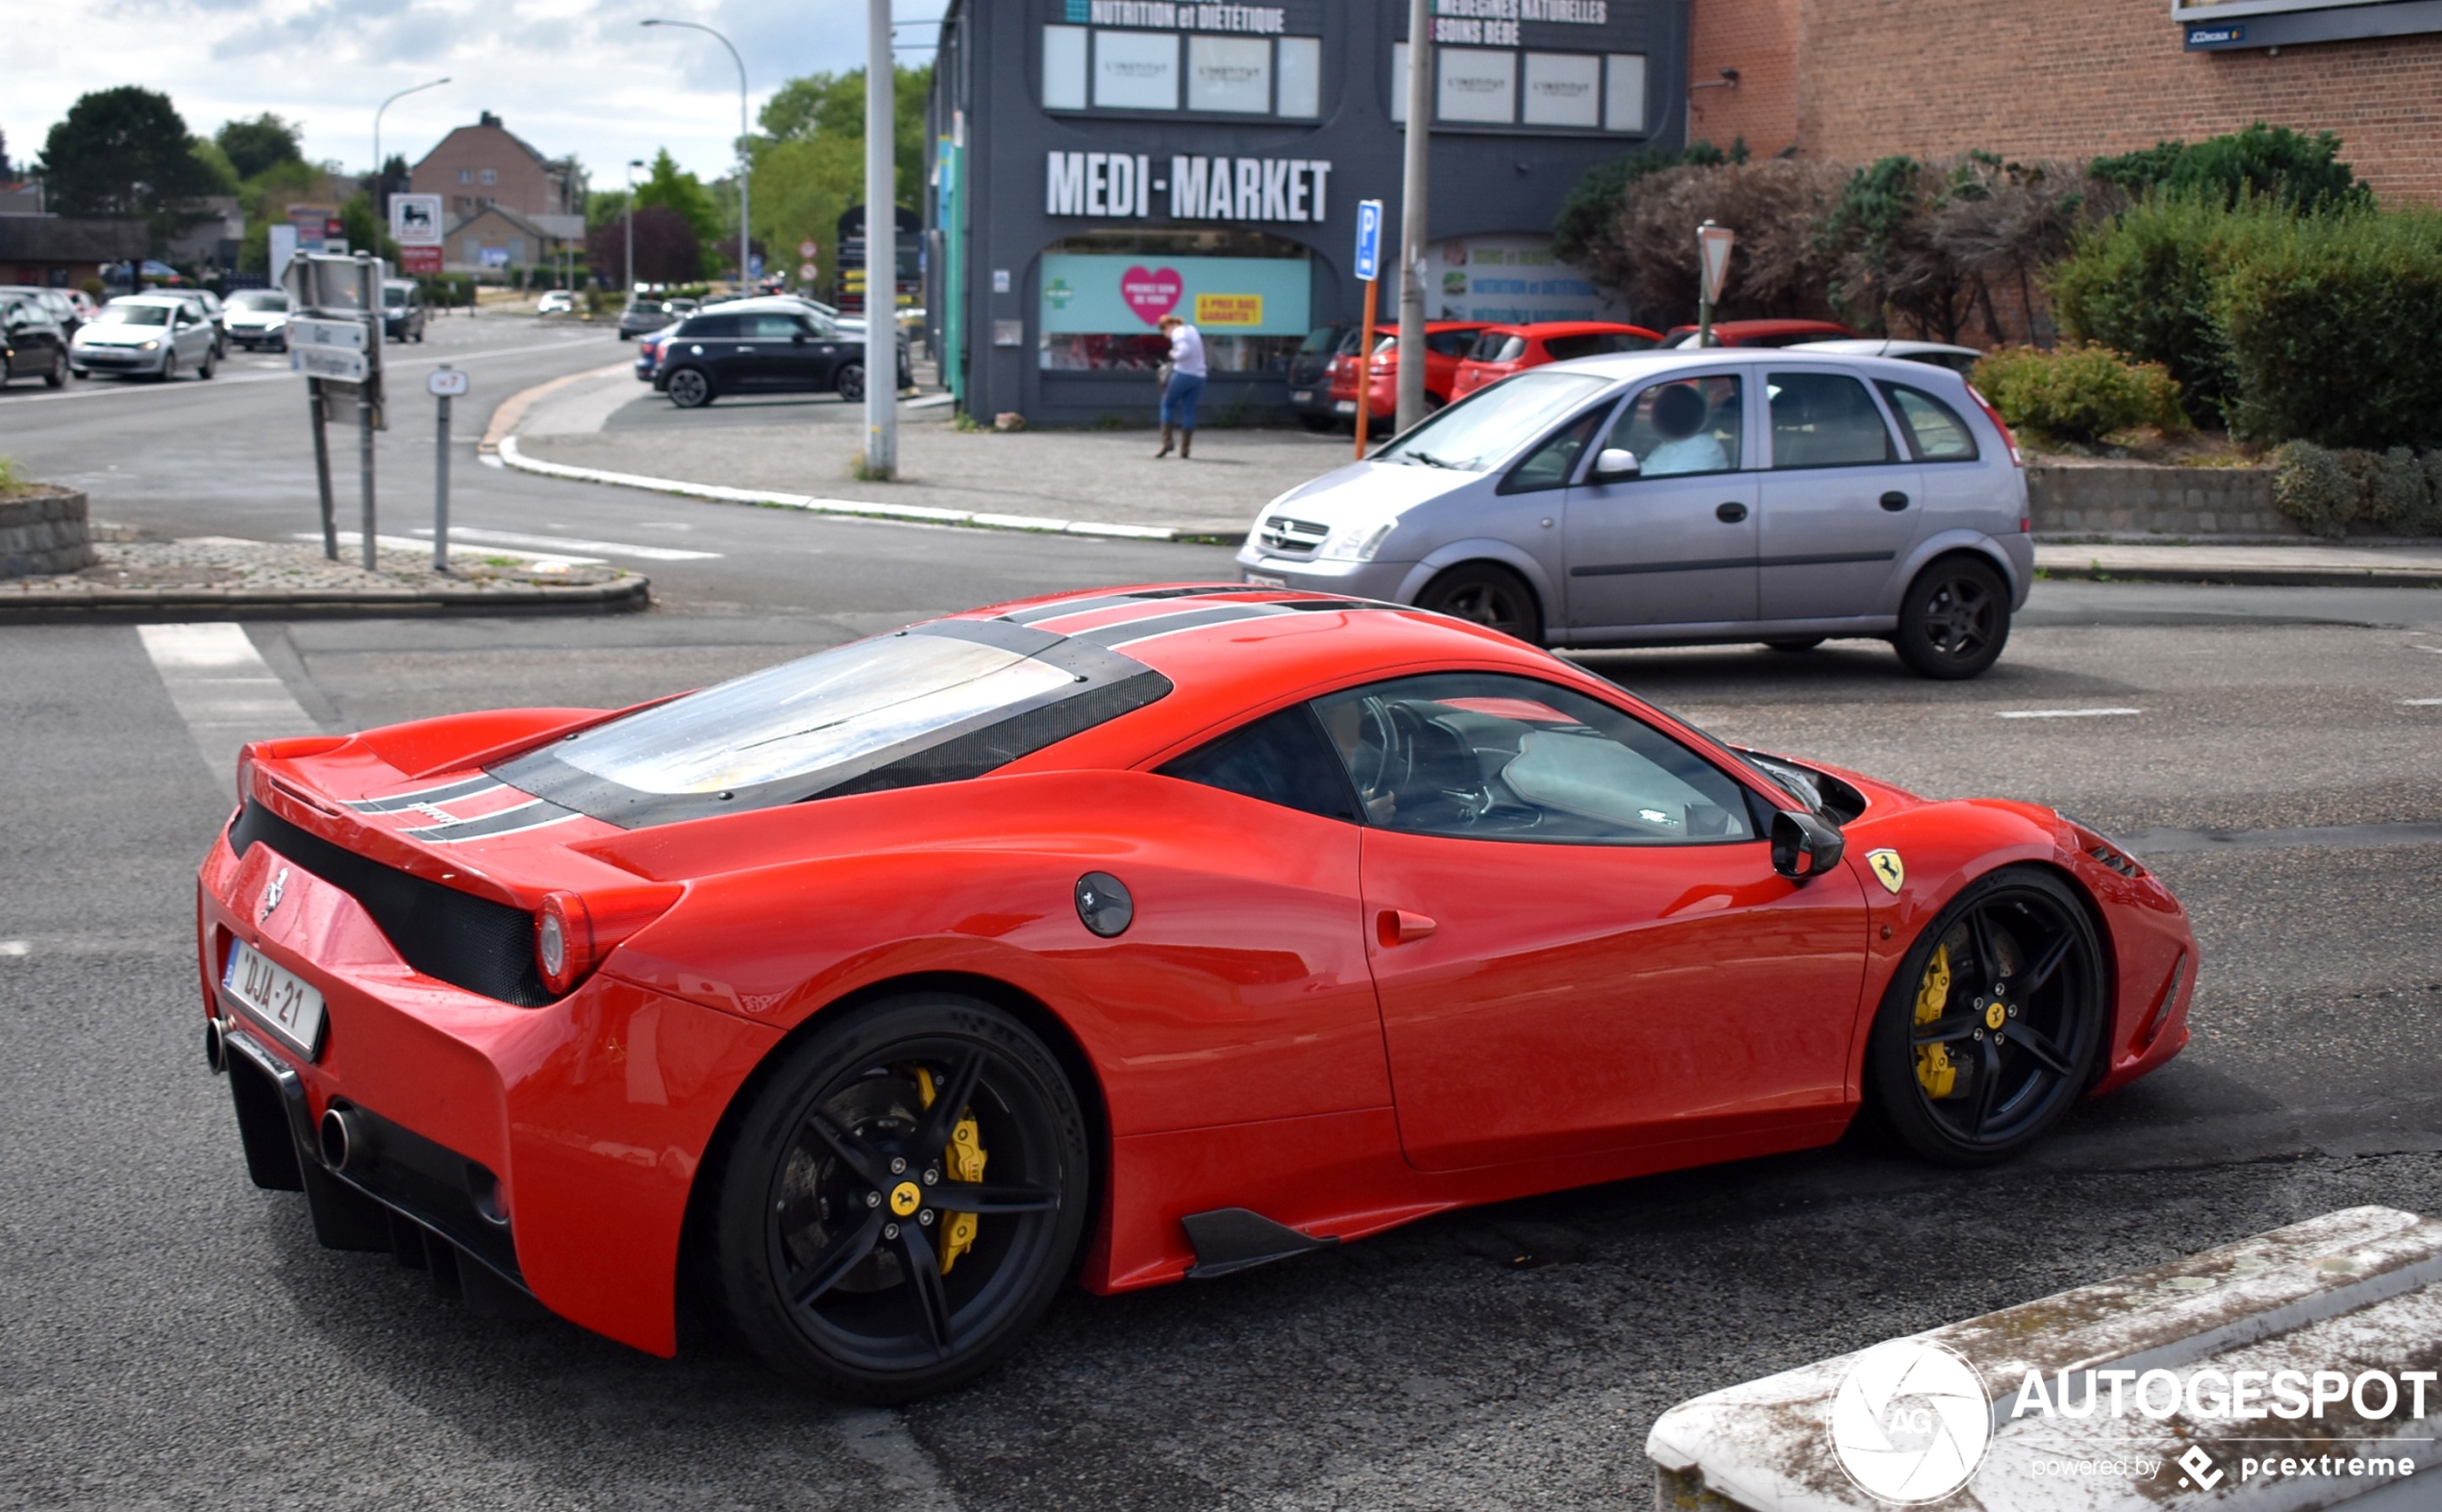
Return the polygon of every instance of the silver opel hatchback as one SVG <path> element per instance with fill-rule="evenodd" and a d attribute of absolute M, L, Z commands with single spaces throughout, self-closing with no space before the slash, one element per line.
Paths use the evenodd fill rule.
<path fill-rule="evenodd" d="M 1834 636 L 1890 639 L 1908 667 L 1932 679 L 1973 678 L 1997 658 L 2034 573 L 2024 466 L 2007 429 L 1959 375 L 1917 362 L 1778 350 L 1715 349 L 1625 354 L 1546 365 L 1519 374 L 1438 411 L 1367 457 L 1283 494 L 1262 510 L 1237 558 L 1246 581 L 1420 605 L 1557 648 L 1589 648 L 1752 641 L 1801 651 Z"/>

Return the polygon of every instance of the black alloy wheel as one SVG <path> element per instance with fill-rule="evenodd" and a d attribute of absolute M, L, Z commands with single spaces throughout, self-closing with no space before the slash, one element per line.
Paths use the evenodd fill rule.
<path fill-rule="evenodd" d="M 1882 1122 L 1914 1153 L 1939 1164 L 1979 1167 L 2014 1156 L 2056 1125 L 2090 1084 L 2106 1037 L 2109 999 L 2101 946 L 2089 915 L 2069 885 L 2048 871 L 2016 866 L 1973 882 L 1917 939 L 1885 994 L 1868 1048 L 1868 1094 Z"/>
<path fill-rule="evenodd" d="M 818 1028 L 783 1055 L 722 1153 L 712 1254 L 728 1313 L 738 1333 L 775 1368 L 838 1400 L 876 1403 L 903 1402 L 946 1389 L 989 1368 L 1022 1343 L 1067 1276 L 1087 1221 L 1088 1153 L 1083 1112 L 1056 1057 L 1014 1018 L 977 999 L 928 992 L 868 1004 Z"/>
<path fill-rule="evenodd" d="M 681 409 L 701 408 L 710 404 L 714 396 L 714 389 L 709 375 L 700 368 L 689 366 L 674 370 L 666 381 L 665 391 L 675 406 Z"/>
<path fill-rule="evenodd" d="M 861 403 L 865 393 L 865 369 L 861 363 L 850 362 L 842 365 L 837 371 L 835 382 L 836 392 L 846 403 Z"/>
<path fill-rule="evenodd" d="M 1543 624 L 1539 604 L 1529 585 L 1512 570 L 1490 562 L 1470 562 L 1449 569 L 1433 580 L 1418 597 L 1417 607 L 1491 628 L 1533 645 L 1542 645 Z"/>
<path fill-rule="evenodd" d="M 2011 616 L 2008 590 L 2000 576 L 1987 562 L 1960 555 L 1934 561 L 1910 585 L 1902 606 L 1895 646 L 1904 662 L 1923 677 L 1940 680 L 1962 680 L 1980 675 L 1999 657 L 2008 636 Z"/>

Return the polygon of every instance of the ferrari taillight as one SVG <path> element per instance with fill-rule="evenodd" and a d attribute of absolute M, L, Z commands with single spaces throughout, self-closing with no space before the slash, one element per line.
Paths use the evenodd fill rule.
<path fill-rule="evenodd" d="M 624 940 L 659 918 L 683 893 L 676 885 L 641 885 L 600 890 L 590 895 L 566 890 L 548 893 L 536 912 L 535 948 L 536 965 L 547 989 L 556 999 L 574 989 Z"/>

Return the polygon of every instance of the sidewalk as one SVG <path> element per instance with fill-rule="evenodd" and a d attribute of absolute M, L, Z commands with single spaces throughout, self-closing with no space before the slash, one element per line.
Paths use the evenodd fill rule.
<path fill-rule="evenodd" d="M 2424 543 L 2397 547 L 2342 545 L 2054 543 L 2037 542 L 2037 570 L 2050 578 L 2267 585 L 2442 587 L 2442 550 Z"/>

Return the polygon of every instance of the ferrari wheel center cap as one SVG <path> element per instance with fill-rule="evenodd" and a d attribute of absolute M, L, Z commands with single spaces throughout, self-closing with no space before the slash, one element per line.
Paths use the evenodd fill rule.
<path fill-rule="evenodd" d="M 1984 1015 L 1985 1024 L 1989 1029 L 1998 1030 L 2004 1027 L 2007 1016 L 2006 1004 L 2000 999 L 1994 999 L 1987 1005 Z"/>
<path fill-rule="evenodd" d="M 921 1188 L 914 1181 L 902 1181 L 889 1193 L 889 1202 L 892 1212 L 901 1217 L 912 1215 L 920 1207 L 922 1200 Z"/>

